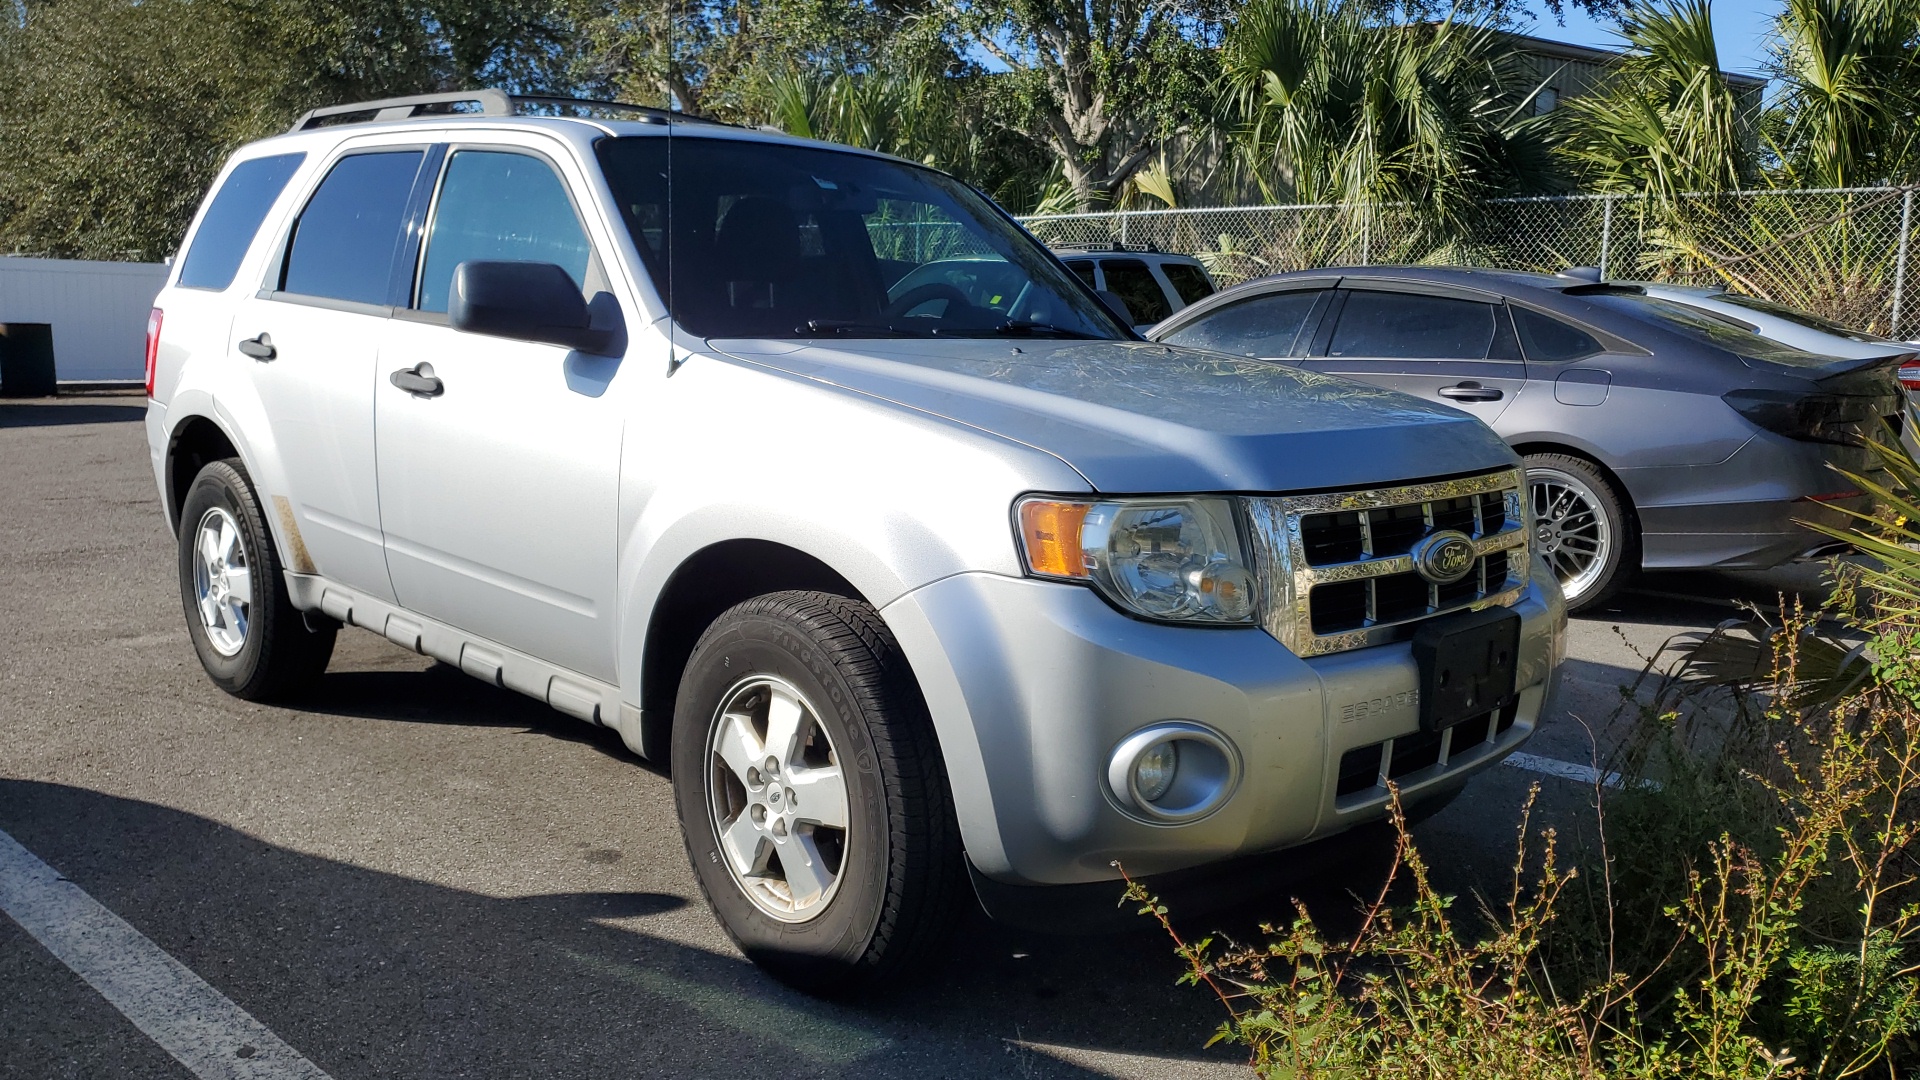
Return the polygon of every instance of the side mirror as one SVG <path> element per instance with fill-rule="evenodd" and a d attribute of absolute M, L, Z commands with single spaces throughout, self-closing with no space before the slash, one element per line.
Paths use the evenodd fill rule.
<path fill-rule="evenodd" d="M 597 321 L 574 281 L 560 266 L 550 263 L 475 260 L 460 263 L 454 271 L 448 315 L 451 326 L 460 331 L 524 341 L 558 345 L 586 353 L 607 354 L 620 338 L 618 310 L 610 295 L 602 294 L 594 299 L 602 317 Z"/>
<path fill-rule="evenodd" d="M 1097 290 L 1097 295 L 1107 307 L 1124 325 L 1131 327 L 1135 324 L 1135 320 L 1125 299 L 1118 294 L 1109 290 Z"/>

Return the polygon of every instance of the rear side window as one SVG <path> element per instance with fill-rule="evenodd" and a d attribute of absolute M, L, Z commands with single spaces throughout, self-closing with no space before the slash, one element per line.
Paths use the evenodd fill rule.
<path fill-rule="evenodd" d="M 1512 305 L 1510 309 L 1527 362 L 1560 362 L 1576 360 L 1599 353 L 1604 350 L 1597 339 L 1583 330 L 1541 313 Z"/>
<path fill-rule="evenodd" d="M 1483 359 L 1488 356 L 1496 331 L 1495 310 L 1492 304 L 1443 297 L 1364 290 L 1350 292 L 1327 350 L 1332 357 L 1359 357 L 1439 359 Z"/>
<path fill-rule="evenodd" d="M 423 150 L 353 154 L 335 164 L 305 207 L 293 230 L 280 287 L 287 293 L 380 305 L 390 302 L 390 274 Z"/>
<path fill-rule="evenodd" d="M 1210 295 L 1216 290 L 1202 269 L 1191 264 L 1164 262 L 1161 269 L 1181 299 L 1183 305 L 1190 305 Z"/>
<path fill-rule="evenodd" d="M 494 260 L 552 263 L 561 266 L 578 285 L 584 285 L 591 253 L 589 243 L 562 180 L 547 162 L 529 155 L 495 151 L 460 151 L 450 157 L 427 243 L 417 306 L 423 311 L 446 312 L 453 273 L 461 261 Z"/>
<path fill-rule="evenodd" d="M 1295 342 L 1305 322 L 1324 290 L 1310 289 L 1264 295 L 1224 306 L 1162 338 L 1167 343 L 1254 357 L 1279 358 L 1293 355 Z"/>
<path fill-rule="evenodd" d="M 222 290 L 230 286 L 265 216 L 303 160 L 304 152 L 251 159 L 235 166 L 209 205 L 182 263 L 178 284 L 190 288 Z"/>
<path fill-rule="evenodd" d="M 1135 324 L 1157 323 L 1171 315 L 1172 309 L 1161 286 L 1144 262 L 1137 260 L 1102 260 L 1101 267 L 1105 275 L 1106 289 L 1124 298 Z"/>

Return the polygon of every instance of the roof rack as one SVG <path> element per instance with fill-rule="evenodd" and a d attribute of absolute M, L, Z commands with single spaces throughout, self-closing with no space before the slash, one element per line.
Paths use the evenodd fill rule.
<path fill-rule="evenodd" d="M 1096 252 L 1162 253 L 1154 243 L 1134 244 L 1115 242 L 1058 242 L 1048 245 L 1057 250 Z"/>
<path fill-rule="evenodd" d="M 324 107 L 311 110 L 300 117 L 289 131 L 297 132 L 356 123 L 454 116 L 558 116 L 591 119 L 599 118 L 630 119 L 650 123 L 686 122 L 716 124 L 721 122 L 659 108 L 619 102 L 546 95 L 511 95 L 499 89 L 486 89 L 417 95 Z"/>

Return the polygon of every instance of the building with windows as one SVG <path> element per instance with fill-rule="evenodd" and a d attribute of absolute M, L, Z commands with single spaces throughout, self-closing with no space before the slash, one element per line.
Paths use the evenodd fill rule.
<path fill-rule="evenodd" d="M 1531 71 L 1531 84 L 1540 88 L 1535 98 L 1535 113 L 1550 112 L 1564 102 L 1595 91 L 1603 85 L 1626 54 L 1618 50 L 1570 44 L 1527 35 L 1506 35 L 1514 48 L 1526 59 Z M 1742 129 L 1748 138 L 1757 141 L 1759 121 L 1767 79 L 1758 76 L 1722 71 L 1738 102 Z"/>

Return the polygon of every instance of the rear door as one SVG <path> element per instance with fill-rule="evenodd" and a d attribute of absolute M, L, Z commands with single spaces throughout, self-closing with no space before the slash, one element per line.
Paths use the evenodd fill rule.
<path fill-rule="evenodd" d="M 1345 283 L 1330 319 L 1323 321 L 1304 367 L 1410 393 L 1466 411 L 1491 425 L 1509 407 L 1526 382 L 1526 370 L 1505 305 L 1494 298 L 1456 294 L 1419 287 L 1376 287 Z"/>
<path fill-rule="evenodd" d="M 265 289 L 238 302 L 229 334 L 231 362 L 247 366 L 264 405 L 287 483 L 287 490 L 260 493 L 272 503 L 263 509 L 283 527 L 293 524 L 311 567 L 303 567 L 375 598 L 393 600 L 382 543 L 375 465 L 374 421 L 376 361 L 393 307 L 395 252 L 403 246 L 431 147 L 379 147 L 350 150 L 328 165 L 323 178 L 305 202 L 282 243 Z"/>

